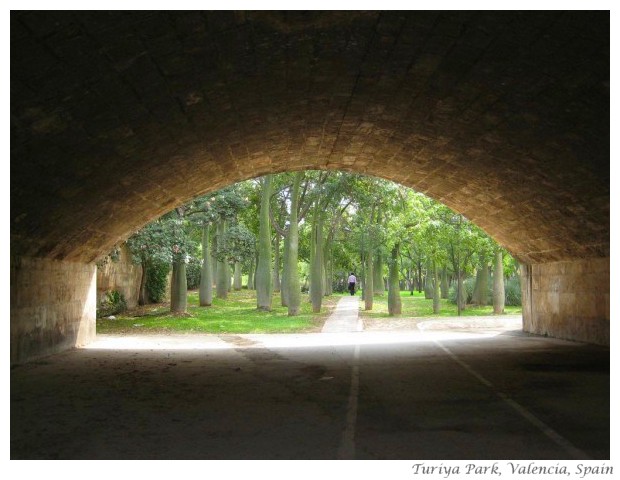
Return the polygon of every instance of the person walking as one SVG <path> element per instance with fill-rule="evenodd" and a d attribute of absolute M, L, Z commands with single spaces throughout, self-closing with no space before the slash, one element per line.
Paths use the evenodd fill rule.
<path fill-rule="evenodd" d="M 348 289 L 350 293 L 351 296 L 355 295 L 355 288 L 357 280 L 356 277 L 352 271 L 348 278 Z"/>

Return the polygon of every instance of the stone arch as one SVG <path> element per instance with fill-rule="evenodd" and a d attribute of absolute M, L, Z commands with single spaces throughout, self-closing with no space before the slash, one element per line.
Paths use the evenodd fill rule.
<path fill-rule="evenodd" d="M 531 331 L 604 342 L 609 319 L 609 12 L 416 12 L 11 12 L 11 252 L 17 266 L 30 260 L 53 269 L 66 263 L 88 266 L 136 228 L 194 196 L 240 180 L 271 172 L 313 168 L 350 170 L 386 178 L 421 191 L 466 215 L 530 267 L 533 297 L 546 277 L 544 301 L 532 300 Z M 583 271 L 592 271 L 590 301 L 606 304 L 607 311 L 581 309 L 573 287 L 558 287 L 554 282 L 570 284 Z M 33 305 L 26 299 L 12 297 L 12 324 L 20 340 L 33 329 L 22 328 Z M 31 285 L 12 267 L 17 285 Z M 583 334 L 581 327 L 594 319 L 597 326 Z M 571 328 L 556 327 L 570 315 Z"/>

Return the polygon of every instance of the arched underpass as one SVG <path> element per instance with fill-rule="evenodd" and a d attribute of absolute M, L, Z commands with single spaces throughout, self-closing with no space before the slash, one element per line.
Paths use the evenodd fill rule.
<path fill-rule="evenodd" d="M 383 177 L 420 190 L 473 220 L 523 263 L 524 332 L 608 346 L 609 340 L 609 12 L 11 12 L 11 362 L 17 364 L 95 340 L 95 261 L 143 224 L 195 196 L 264 173 L 312 168 L 349 170 Z M 580 352 L 606 352 L 595 348 L 561 343 L 576 359 Z M 14 380 L 28 378 L 25 367 L 17 367 Z M 535 364 L 552 364 L 558 352 Z"/>

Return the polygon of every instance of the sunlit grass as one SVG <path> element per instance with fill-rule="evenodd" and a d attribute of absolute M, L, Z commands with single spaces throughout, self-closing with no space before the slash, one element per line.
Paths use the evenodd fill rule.
<path fill-rule="evenodd" d="M 193 291 L 188 294 L 188 316 L 176 316 L 171 314 L 167 304 L 150 305 L 117 316 L 114 320 L 106 318 L 97 319 L 97 333 L 106 334 L 169 333 L 189 333 L 236 334 L 259 333 L 303 333 L 320 331 L 325 320 L 340 298 L 349 294 L 335 294 L 329 297 L 324 297 L 322 312 L 314 315 L 307 295 L 303 295 L 299 316 L 289 317 L 287 308 L 281 306 L 280 294 L 274 294 L 271 312 L 258 311 L 256 307 L 256 296 L 254 291 L 243 290 L 230 292 L 227 300 L 213 298 L 213 305 L 209 307 L 198 307 L 198 293 Z M 424 293 L 414 292 L 413 296 L 404 290 L 401 294 L 403 310 L 400 317 L 457 317 L 457 307 L 444 299 L 441 300 L 441 312 L 434 315 L 432 299 L 424 299 Z M 373 311 L 365 311 L 363 302 L 360 303 L 362 317 L 368 318 L 388 318 L 387 293 L 382 296 L 374 296 Z M 469 306 L 461 312 L 463 316 L 484 316 L 493 314 L 493 310 L 492 306 Z M 521 314 L 521 307 L 505 307 L 505 314 Z M 359 291 L 357 297 L 361 300 Z"/>
<path fill-rule="evenodd" d="M 215 298 L 211 307 L 198 307 L 198 292 L 188 292 L 188 316 L 176 316 L 171 314 L 168 305 L 159 305 L 147 306 L 138 310 L 119 315 L 114 320 L 106 318 L 97 319 L 97 333 L 112 334 L 149 333 L 178 333 L 182 332 L 193 333 L 294 333 L 319 331 L 324 321 L 340 297 L 324 297 L 321 314 L 313 314 L 307 295 L 303 295 L 299 316 L 288 317 L 288 307 L 282 307 L 279 293 L 274 294 L 271 312 L 259 311 L 256 307 L 256 296 L 254 291 L 243 290 L 230 292 L 227 301 Z"/>
<path fill-rule="evenodd" d="M 407 291 L 401 291 L 402 311 L 401 317 L 453 317 L 458 315 L 457 306 L 451 303 L 446 299 L 440 299 L 440 313 L 437 314 L 433 313 L 433 299 L 424 299 L 424 293 L 414 292 L 413 296 Z M 373 309 L 370 311 L 363 311 L 364 305 L 362 302 L 362 315 L 368 318 L 379 318 L 388 317 L 387 292 L 382 296 L 374 296 L 373 303 Z M 461 313 L 462 316 L 484 316 L 493 314 L 493 306 L 478 306 L 468 305 Z M 507 307 L 505 309 L 505 314 L 521 314 L 521 307 Z"/>

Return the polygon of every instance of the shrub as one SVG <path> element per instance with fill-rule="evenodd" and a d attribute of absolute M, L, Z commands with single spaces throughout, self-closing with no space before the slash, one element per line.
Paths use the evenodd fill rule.
<path fill-rule="evenodd" d="M 465 303 L 470 304 L 472 300 L 473 292 L 475 284 L 475 278 L 466 278 L 463 282 L 463 287 L 466 294 L 466 299 Z M 450 287 L 449 292 L 448 299 L 451 304 L 456 304 L 457 290 L 456 280 L 453 285 Z"/>
<path fill-rule="evenodd" d="M 518 276 L 516 276 L 505 280 L 505 306 L 521 306 L 521 295 L 520 280 Z M 463 284 L 467 297 L 466 303 L 471 304 L 473 293 L 473 289 L 475 285 L 475 278 L 469 278 L 464 280 Z M 449 302 L 456 305 L 456 285 L 451 285 L 449 292 Z M 489 283 L 490 287 L 488 292 L 487 303 L 489 305 L 493 305 L 492 290 L 492 278 Z"/>
<path fill-rule="evenodd" d="M 505 306 L 521 306 L 522 302 L 521 293 L 520 280 L 518 276 L 515 276 L 505 281 Z"/>
<path fill-rule="evenodd" d="M 192 257 L 186 266 L 187 288 L 190 290 L 199 288 L 200 283 L 201 269 L 201 260 Z"/>
<path fill-rule="evenodd" d="M 150 301 L 156 303 L 164 301 L 166 290 L 168 275 L 171 266 L 165 262 L 155 262 L 150 263 L 147 269 L 146 290 Z"/>
<path fill-rule="evenodd" d="M 105 296 L 102 300 L 97 307 L 97 318 L 104 317 L 117 314 L 122 312 L 126 310 L 127 306 L 126 301 L 122 293 L 115 290 L 107 292 Z"/>

